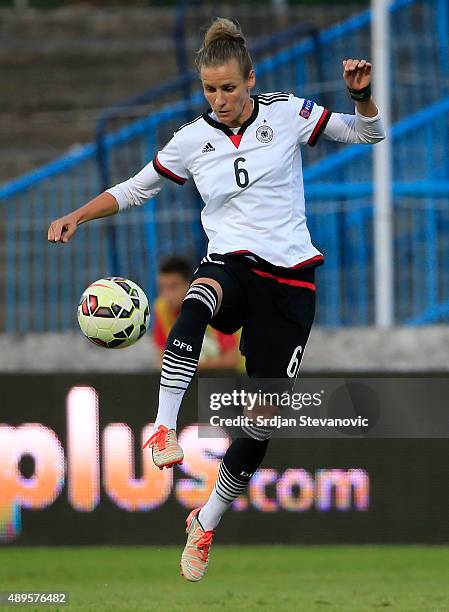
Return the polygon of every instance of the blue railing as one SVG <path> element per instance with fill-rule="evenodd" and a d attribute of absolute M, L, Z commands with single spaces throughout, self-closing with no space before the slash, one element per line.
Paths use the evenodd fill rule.
<path fill-rule="evenodd" d="M 0 226 L 5 231 L 0 263 L 3 269 L 5 307 L 2 311 L 4 330 L 17 332 L 59 330 L 76 327 L 75 306 L 84 287 L 98 277 L 114 273 L 132 277 L 154 297 L 156 267 L 161 257 L 174 251 L 198 258 L 204 250 L 205 242 L 199 222 L 200 199 L 191 181 L 181 188 L 167 184 L 158 197 L 141 208 L 111 218 L 81 227 L 72 243 L 57 246 L 47 244 L 45 237 L 49 220 L 68 212 L 96 195 L 103 188 L 97 165 L 97 146 L 89 145 L 0 188 Z M 446 266 L 449 244 L 449 219 L 446 211 L 449 192 L 448 120 L 449 104 L 445 53 L 439 52 L 448 32 L 440 25 L 442 0 L 397 0 L 392 7 L 394 58 L 392 67 L 394 123 L 392 132 L 394 159 L 394 201 L 396 281 L 396 322 L 416 324 L 449 320 L 449 297 Z M 326 265 L 318 271 L 319 300 L 317 321 L 324 325 L 365 325 L 373 322 L 374 287 L 382 280 L 373 278 L 371 147 L 349 147 L 323 141 L 314 149 L 304 150 L 308 223 L 315 244 L 326 253 Z M 369 12 L 320 34 L 320 46 L 328 61 L 319 77 L 314 52 L 317 43 L 306 39 L 256 64 L 259 91 L 288 90 L 320 100 L 324 93 L 332 109 L 353 112 L 339 75 L 342 57 L 369 55 Z M 196 116 L 205 106 L 199 91 L 190 100 L 178 102 L 102 137 L 112 184 L 136 172 L 170 136 L 187 114 Z M 108 240 L 108 226 L 115 230 L 115 244 Z M 397 35 L 407 28 L 407 38 Z"/>

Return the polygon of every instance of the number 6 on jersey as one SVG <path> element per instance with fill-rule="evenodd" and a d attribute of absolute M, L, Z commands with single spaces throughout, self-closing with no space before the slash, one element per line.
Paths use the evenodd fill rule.
<path fill-rule="evenodd" d="M 241 188 L 246 188 L 249 184 L 249 175 L 247 170 L 239 166 L 239 162 L 246 162 L 246 158 L 240 157 L 235 160 L 234 165 L 235 176 L 237 185 Z"/>

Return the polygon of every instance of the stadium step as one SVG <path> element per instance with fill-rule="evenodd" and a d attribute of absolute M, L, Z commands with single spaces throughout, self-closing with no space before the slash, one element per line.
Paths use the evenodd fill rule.
<path fill-rule="evenodd" d="M 72 7 L 42 12 L 34 10 L 17 11 L 0 9 L 0 65 L 5 86 L 0 90 L 0 160 L 9 156 L 8 162 L 0 165 L 0 184 L 48 161 L 68 150 L 71 146 L 92 141 L 96 119 L 100 111 L 119 100 L 139 93 L 177 74 L 172 34 L 174 19 L 174 10 L 158 8 L 104 8 Z M 321 8 L 307 7 L 290 8 L 286 14 L 276 13 L 270 6 L 240 5 L 233 10 L 233 14 L 241 23 L 250 40 L 254 41 L 284 29 L 301 20 L 306 20 L 322 28 L 347 16 L 347 6 Z M 198 47 L 200 30 L 210 19 L 210 15 L 229 14 L 229 5 L 206 5 L 191 10 L 186 23 L 187 43 L 192 52 Z"/>

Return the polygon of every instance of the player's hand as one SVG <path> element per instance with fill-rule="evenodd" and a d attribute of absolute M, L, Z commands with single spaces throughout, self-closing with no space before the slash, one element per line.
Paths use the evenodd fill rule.
<path fill-rule="evenodd" d="M 343 61 L 343 77 L 347 86 L 351 89 L 360 90 L 368 86 L 371 82 L 371 76 L 372 64 L 363 59 L 347 59 Z"/>
<path fill-rule="evenodd" d="M 78 226 L 76 219 L 73 215 L 67 215 L 52 222 L 48 230 L 47 238 L 49 242 L 53 242 L 55 243 L 59 242 L 66 243 L 71 239 L 75 232 Z"/>

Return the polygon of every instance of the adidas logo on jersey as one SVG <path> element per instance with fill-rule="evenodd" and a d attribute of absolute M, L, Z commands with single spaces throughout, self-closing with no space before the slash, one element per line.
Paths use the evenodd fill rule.
<path fill-rule="evenodd" d="M 215 149 L 212 145 L 212 144 L 208 142 L 204 147 L 202 150 L 202 153 L 206 153 L 208 152 L 215 151 Z"/>

